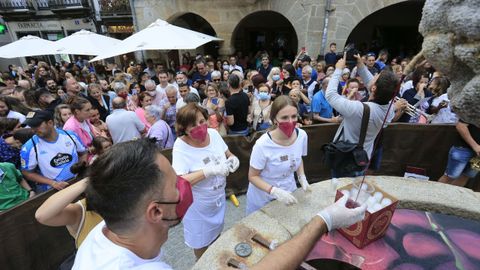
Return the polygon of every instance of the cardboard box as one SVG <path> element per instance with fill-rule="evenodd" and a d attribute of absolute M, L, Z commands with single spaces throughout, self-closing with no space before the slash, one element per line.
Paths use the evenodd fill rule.
<path fill-rule="evenodd" d="M 375 192 L 379 191 L 383 193 L 384 198 L 388 198 L 392 200 L 392 204 L 376 212 L 372 213 L 366 211 L 365 218 L 361 221 L 346 228 L 337 229 L 339 232 L 353 244 L 358 248 L 362 248 L 378 239 L 383 237 L 390 223 L 396 207 L 398 203 L 398 199 L 385 192 L 377 186 L 367 181 L 364 181 L 375 188 Z M 342 190 L 351 190 L 353 184 L 349 184 L 349 185 L 339 188 L 336 193 L 335 202 L 344 195 L 340 191 Z"/>

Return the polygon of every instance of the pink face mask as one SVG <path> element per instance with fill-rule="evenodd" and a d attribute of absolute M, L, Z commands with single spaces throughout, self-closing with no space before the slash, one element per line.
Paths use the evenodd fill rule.
<path fill-rule="evenodd" d="M 179 193 L 179 200 L 176 202 L 158 202 L 165 204 L 176 204 L 176 212 L 177 218 L 163 218 L 163 220 L 168 221 L 177 221 L 177 223 L 171 225 L 170 227 L 173 227 L 179 224 L 185 215 L 188 209 L 193 202 L 193 196 L 191 188 L 191 184 L 181 176 L 177 176 L 176 186 Z"/>
<path fill-rule="evenodd" d="M 291 122 L 282 122 L 278 123 L 278 126 L 281 131 L 289 138 L 292 136 L 293 132 L 295 129 L 297 122 L 295 121 Z"/>
<path fill-rule="evenodd" d="M 191 129 L 190 132 L 189 136 L 193 139 L 202 142 L 204 142 L 208 133 L 207 130 L 207 124 L 205 123 L 206 124 L 202 124 Z"/>

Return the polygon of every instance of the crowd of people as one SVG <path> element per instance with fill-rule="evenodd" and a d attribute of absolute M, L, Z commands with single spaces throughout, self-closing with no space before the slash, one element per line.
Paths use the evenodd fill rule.
<path fill-rule="evenodd" d="M 50 197 L 38 210 L 36 216 L 41 223 L 54 226 L 66 226 L 79 247 L 83 240 L 90 250 L 80 248 L 75 264 L 78 269 L 90 268 L 114 259 L 113 251 L 100 257 L 92 255 L 95 245 L 109 246 L 107 238 L 116 245 L 125 246 L 122 237 L 131 234 L 147 242 L 150 235 L 131 227 L 138 223 L 138 211 L 144 211 L 146 223 L 162 223 L 161 232 L 183 220 L 185 242 L 199 259 L 222 231 L 224 223 L 226 177 L 238 169 L 239 160 L 223 141 L 222 136 L 246 136 L 259 131 L 266 131 L 256 142 L 251 155 L 248 177 L 247 214 L 254 212 L 275 199 L 288 205 L 298 203 L 292 193 L 297 187 L 295 178 L 306 193 L 310 189 L 301 158 L 307 155 L 308 137 L 302 126 L 325 123 L 342 123 L 335 137 L 352 142 L 359 142 L 361 121 L 365 103 L 369 108 L 369 125 L 363 143 L 369 159 L 377 157 L 371 168 L 378 169 L 381 144 L 373 151 L 375 139 L 387 122 L 430 123 L 455 123 L 466 143 L 459 148 L 466 149 L 460 162 L 453 153 L 443 182 L 452 182 L 461 175 L 474 176 L 468 167 L 468 159 L 480 153 L 478 128 L 458 120 L 450 107 L 446 91 L 450 84 L 447 77 L 434 69 L 420 54 L 411 59 L 388 56 L 388 51 L 360 54 L 336 53 L 336 44 L 332 43 L 325 60 L 313 59 L 303 49 L 292 60 L 284 59 L 273 66 L 269 55 L 261 52 L 251 63 L 232 55 L 225 60 L 199 55 L 192 59 L 186 56 L 183 65 L 170 67 L 147 60 L 144 65 L 123 57 L 124 65 L 103 66 L 91 64 L 80 59 L 75 63 L 60 63 L 54 66 L 34 59 L 25 69 L 13 65 L 2 76 L 0 92 L 0 171 L 4 188 L 0 192 L 0 211 L 8 209 L 39 193 L 53 188 L 61 191 Z M 327 213 L 319 214 L 328 230 L 358 219 Z M 150 250 L 139 249 L 135 256 L 129 258 L 133 264 L 142 263 L 137 258 L 156 258 L 159 251 L 153 243 Z M 172 148 L 172 166 L 157 151 Z M 162 184 L 158 193 L 148 189 L 159 185 L 156 179 L 175 179 Z M 67 180 L 85 175 L 90 177 L 70 186 Z M 88 198 L 74 204 L 75 199 L 85 191 Z M 107 226 L 103 231 L 94 226 L 103 219 Z M 148 150 L 146 138 L 150 138 L 156 150 Z M 156 230 L 141 222 L 147 233 Z M 348 176 L 364 174 L 362 170 L 352 172 Z M 347 176 L 333 170 L 333 177 Z M 92 229 L 97 238 L 85 236 Z M 158 217 L 155 204 L 162 205 Z M 176 210 L 167 208 L 169 204 L 176 204 Z M 106 238 L 99 240 L 99 233 Z"/>

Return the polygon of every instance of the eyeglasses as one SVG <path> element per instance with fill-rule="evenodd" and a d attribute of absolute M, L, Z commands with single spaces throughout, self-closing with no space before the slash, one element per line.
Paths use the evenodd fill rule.
<path fill-rule="evenodd" d="M 213 82 L 218 82 L 222 80 L 219 79 L 212 79 Z"/>

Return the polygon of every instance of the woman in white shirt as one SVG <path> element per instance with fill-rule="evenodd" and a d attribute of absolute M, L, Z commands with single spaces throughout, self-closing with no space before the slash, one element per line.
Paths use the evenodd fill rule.
<path fill-rule="evenodd" d="M 276 199 L 288 205 L 296 203 L 296 199 L 291 193 L 297 188 L 294 177 L 294 172 L 296 172 L 302 188 L 306 191 L 310 189 L 308 182 L 305 175 L 302 157 L 307 155 L 307 144 L 308 138 L 306 132 L 300 129 L 296 128 L 297 118 L 297 106 L 293 100 L 287 96 L 281 96 L 276 98 L 272 105 L 270 115 L 270 119 L 273 125 L 273 129 L 262 135 L 256 142 L 253 148 L 250 160 L 250 166 L 248 177 L 250 182 L 248 187 L 247 196 L 247 204 L 246 209 L 247 215 L 261 208 L 272 200 Z"/>
<path fill-rule="evenodd" d="M 172 165 L 177 174 L 188 180 L 191 184 L 194 199 L 183 220 L 185 243 L 192 248 L 198 260 L 208 247 L 220 234 L 223 228 L 225 212 L 225 198 L 226 176 L 239 168 L 239 160 L 229 150 L 219 133 L 214 129 L 207 128 L 208 112 L 196 103 L 191 103 L 178 110 L 176 124 L 176 131 L 179 137 L 174 144 L 172 154 Z"/>

